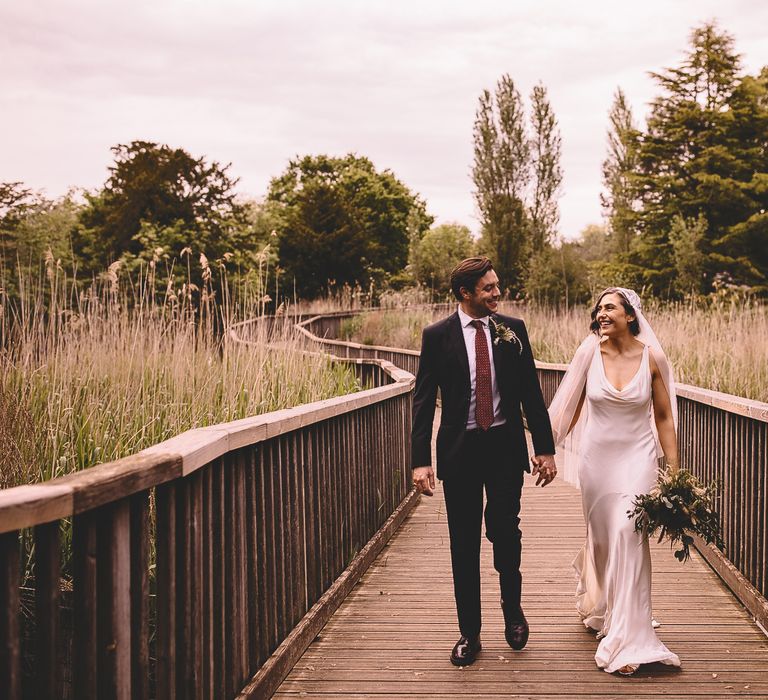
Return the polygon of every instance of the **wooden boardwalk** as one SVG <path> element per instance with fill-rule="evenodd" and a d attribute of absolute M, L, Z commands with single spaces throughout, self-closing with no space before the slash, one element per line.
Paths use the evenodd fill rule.
<path fill-rule="evenodd" d="M 662 624 L 658 636 L 682 658 L 682 670 L 658 665 L 643 666 L 636 676 L 627 678 L 608 674 L 594 666 L 595 637 L 579 620 L 572 605 L 575 582 L 571 562 L 583 542 L 584 527 L 578 490 L 558 480 L 544 489 L 533 487 L 533 480 L 527 479 L 522 503 L 524 606 L 531 628 L 529 645 L 516 653 L 504 643 L 497 577 L 492 567 L 490 543 L 483 541 L 483 649 L 474 665 L 463 670 L 450 665 L 449 653 L 458 636 L 451 584 L 447 527 L 442 492 L 421 501 L 282 684 L 274 698 L 386 698 L 390 700 L 413 698 L 639 698 L 664 697 L 673 699 L 738 697 L 768 698 L 768 639 L 698 554 L 684 566 L 676 561 L 667 545 L 653 545 L 654 615 Z"/>

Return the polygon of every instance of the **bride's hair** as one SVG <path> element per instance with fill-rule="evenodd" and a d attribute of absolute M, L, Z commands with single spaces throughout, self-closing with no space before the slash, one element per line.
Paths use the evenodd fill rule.
<path fill-rule="evenodd" d="M 619 288 L 613 287 L 609 287 L 599 294 L 596 300 L 593 308 L 591 312 L 591 319 L 590 330 L 596 334 L 599 334 L 599 325 L 596 319 L 598 306 L 605 295 L 613 293 L 617 294 L 620 298 L 624 309 L 627 315 L 633 317 L 632 321 L 628 322 L 628 327 L 633 336 L 637 336 L 640 332 L 640 328 L 639 323 L 635 309 L 630 303 L 623 292 Z"/>

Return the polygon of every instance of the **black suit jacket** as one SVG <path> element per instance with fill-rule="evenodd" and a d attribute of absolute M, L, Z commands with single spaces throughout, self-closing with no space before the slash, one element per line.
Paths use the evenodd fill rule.
<path fill-rule="evenodd" d="M 459 466 L 460 450 L 464 439 L 471 396 L 469 364 L 459 316 L 455 313 L 423 330 L 419 369 L 416 380 L 413 409 L 412 467 L 431 465 L 431 437 L 438 387 L 441 393 L 442 405 L 441 422 L 437 438 L 437 477 L 447 479 Z M 492 319 L 515 332 L 520 343 L 500 340 L 492 344 L 496 380 L 501 399 L 501 411 L 506 419 L 505 429 L 508 435 L 508 449 L 498 458 L 509 462 L 511 467 L 530 470 L 522 416 L 524 410 L 536 454 L 554 454 L 555 450 L 549 417 L 542 394 L 526 329 L 523 320 L 494 313 Z M 491 336 L 495 339 L 494 327 L 491 323 Z"/>

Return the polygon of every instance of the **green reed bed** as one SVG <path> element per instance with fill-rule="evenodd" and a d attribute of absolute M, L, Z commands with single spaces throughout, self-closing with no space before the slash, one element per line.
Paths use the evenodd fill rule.
<path fill-rule="evenodd" d="M 306 355 L 288 320 L 249 334 L 256 343 L 245 346 L 222 341 L 224 323 L 260 313 L 258 302 L 250 303 L 246 293 L 229 308 L 213 304 L 213 290 L 166 287 L 161 295 L 153 293 L 158 280 L 119 280 L 115 278 L 78 292 L 70 280 L 51 280 L 49 288 L 30 289 L 26 298 L 2 302 L 0 362 L 0 487 L 39 482 L 134 453 L 190 429 L 238 419 L 360 390 L 352 369 L 320 355 Z M 267 346 L 267 341 L 280 344 L 279 352 Z"/>
<path fill-rule="evenodd" d="M 748 298 L 722 295 L 712 299 L 666 304 L 651 302 L 644 311 L 673 363 L 678 382 L 765 402 L 768 401 L 768 306 Z M 535 358 L 544 362 L 567 363 L 588 331 L 590 308 L 574 307 L 567 310 L 540 305 L 503 303 L 500 311 L 526 320 Z M 444 316 L 445 312 L 413 311 L 375 311 L 345 323 L 343 330 L 351 341 L 419 350 L 422 327 Z"/>

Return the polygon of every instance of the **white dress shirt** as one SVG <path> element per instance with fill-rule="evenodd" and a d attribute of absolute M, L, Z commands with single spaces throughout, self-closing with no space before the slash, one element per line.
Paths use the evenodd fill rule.
<path fill-rule="evenodd" d="M 458 312 L 461 325 L 469 363 L 471 395 L 466 429 L 470 430 L 478 428 L 475 418 L 476 402 L 476 371 L 475 336 L 478 331 L 472 324 L 475 320 L 483 322 L 490 363 L 494 416 L 492 427 L 504 424 L 506 420 L 501 413 L 500 405 L 501 399 L 496 377 L 492 348 L 492 342 L 488 316 L 479 319 L 475 319 L 466 314 L 459 305 Z"/>

